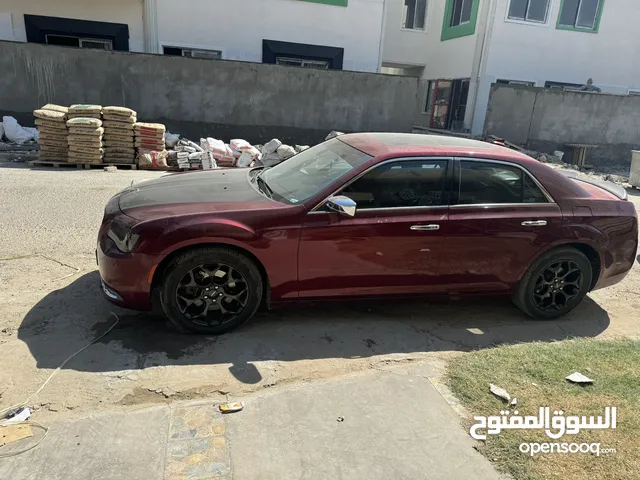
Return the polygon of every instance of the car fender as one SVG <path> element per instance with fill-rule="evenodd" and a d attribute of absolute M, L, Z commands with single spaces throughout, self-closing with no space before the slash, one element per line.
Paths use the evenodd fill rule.
<path fill-rule="evenodd" d="M 555 248 L 578 243 L 587 245 L 595 250 L 599 255 L 601 265 L 605 265 L 605 258 L 603 258 L 602 248 L 607 242 L 606 237 L 596 229 L 591 227 L 586 227 L 582 225 L 572 225 L 565 227 L 570 229 L 570 235 L 543 246 L 533 255 L 519 273 L 517 280 L 519 283 L 533 263 L 542 255 Z M 587 236 L 582 234 L 588 233 Z"/>

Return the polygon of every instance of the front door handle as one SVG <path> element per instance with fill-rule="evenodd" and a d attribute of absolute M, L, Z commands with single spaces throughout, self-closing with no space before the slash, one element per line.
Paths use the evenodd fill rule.
<path fill-rule="evenodd" d="M 428 225 L 414 225 L 410 227 L 411 230 L 416 231 L 434 231 L 439 230 L 440 226 L 437 224 L 430 224 Z"/>
<path fill-rule="evenodd" d="M 523 226 L 532 227 L 541 226 L 545 226 L 547 225 L 547 221 L 545 220 L 538 220 L 534 221 L 524 221 L 520 224 Z"/>

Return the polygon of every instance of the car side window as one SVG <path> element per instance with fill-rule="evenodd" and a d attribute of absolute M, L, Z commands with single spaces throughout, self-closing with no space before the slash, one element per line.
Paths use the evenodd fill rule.
<path fill-rule="evenodd" d="M 490 162 L 460 161 L 460 182 L 458 204 L 465 205 L 478 204 L 535 203 L 547 203 L 547 198 L 529 175 L 524 173 L 521 168 Z"/>
<path fill-rule="evenodd" d="M 357 203 L 358 209 L 416 207 L 424 206 L 424 207 L 444 205 L 444 193 L 447 165 L 447 160 L 425 159 L 421 160 L 403 160 L 382 165 L 374 169 L 343 189 L 341 194 L 349 197 Z"/>

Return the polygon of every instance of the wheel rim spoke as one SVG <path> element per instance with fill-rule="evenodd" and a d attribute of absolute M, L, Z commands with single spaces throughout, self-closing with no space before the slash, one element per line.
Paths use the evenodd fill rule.
<path fill-rule="evenodd" d="M 232 321 L 240 315 L 246 306 L 250 296 L 248 283 L 244 277 L 237 269 L 225 264 L 208 263 L 192 267 L 181 279 L 176 290 L 176 300 L 181 314 L 188 320 L 196 324 L 208 326 L 221 325 Z"/>
<path fill-rule="evenodd" d="M 568 308 L 581 293 L 583 282 L 583 273 L 578 264 L 572 261 L 560 261 L 549 264 L 541 273 L 536 280 L 534 285 L 533 298 L 536 307 L 543 311 L 552 310 L 558 311 Z"/>

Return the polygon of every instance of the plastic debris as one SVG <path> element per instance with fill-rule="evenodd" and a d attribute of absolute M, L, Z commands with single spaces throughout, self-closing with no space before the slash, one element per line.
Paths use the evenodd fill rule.
<path fill-rule="evenodd" d="M 31 415 L 31 411 L 29 407 L 24 407 L 14 412 L 11 416 L 0 421 L 0 425 L 12 425 L 19 424 L 28 420 Z"/>
<path fill-rule="evenodd" d="M 173 134 L 167 131 L 165 135 L 165 142 L 167 147 L 169 148 L 173 148 L 177 144 L 180 139 L 180 135 L 178 134 Z"/>
<path fill-rule="evenodd" d="M 233 403 L 224 403 L 219 406 L 219 408 L 220 412 L 225 413 L 232 413 L 240 411 L 244 409 L 244 402 L 237 402 Z"/>
<path fill-rule="evenodd" d="M 344 417 L 340 416 L 338 418 L 337 416 L 337 421 L 340 422 L 344 422 Z"/>
<path fill-rule="evenodd" d="M 509 404 L 510 406 L 514 406 L 517 405 L 517 398 L 513 397 Z"/>
<path fill-rule="evenodd" d="M 21 144 L 31 140 L 38 140 L 38 133 L 37 129 L 28 127 L 22 127 L 13 116 L 4 116 L 2 119 L 4 134 L 9 141 L 14 143 Z"/>
<path fill-rule="evenodd" d="M 489 383 L 491 393 L 492 393 L 497 396 L 508 402 L 512 401 L 511 400 L 511 396 L 506 390 L 491 383 L 490 385 Z"/>
<path fill-rule="evenodd" d="M 115 172 L 117 171 L 117 167 L 113 166 L 106 166 L 105 168 L 104 166 L 104 171 L 107 172 Z"/>
<path fill-rule="evenodd" d="M 567 380 L 573 383 L 582 384 L 592 384 L 593 380 L 580 373 L 577 371 L 566 377 L 566 381 Z"/>

